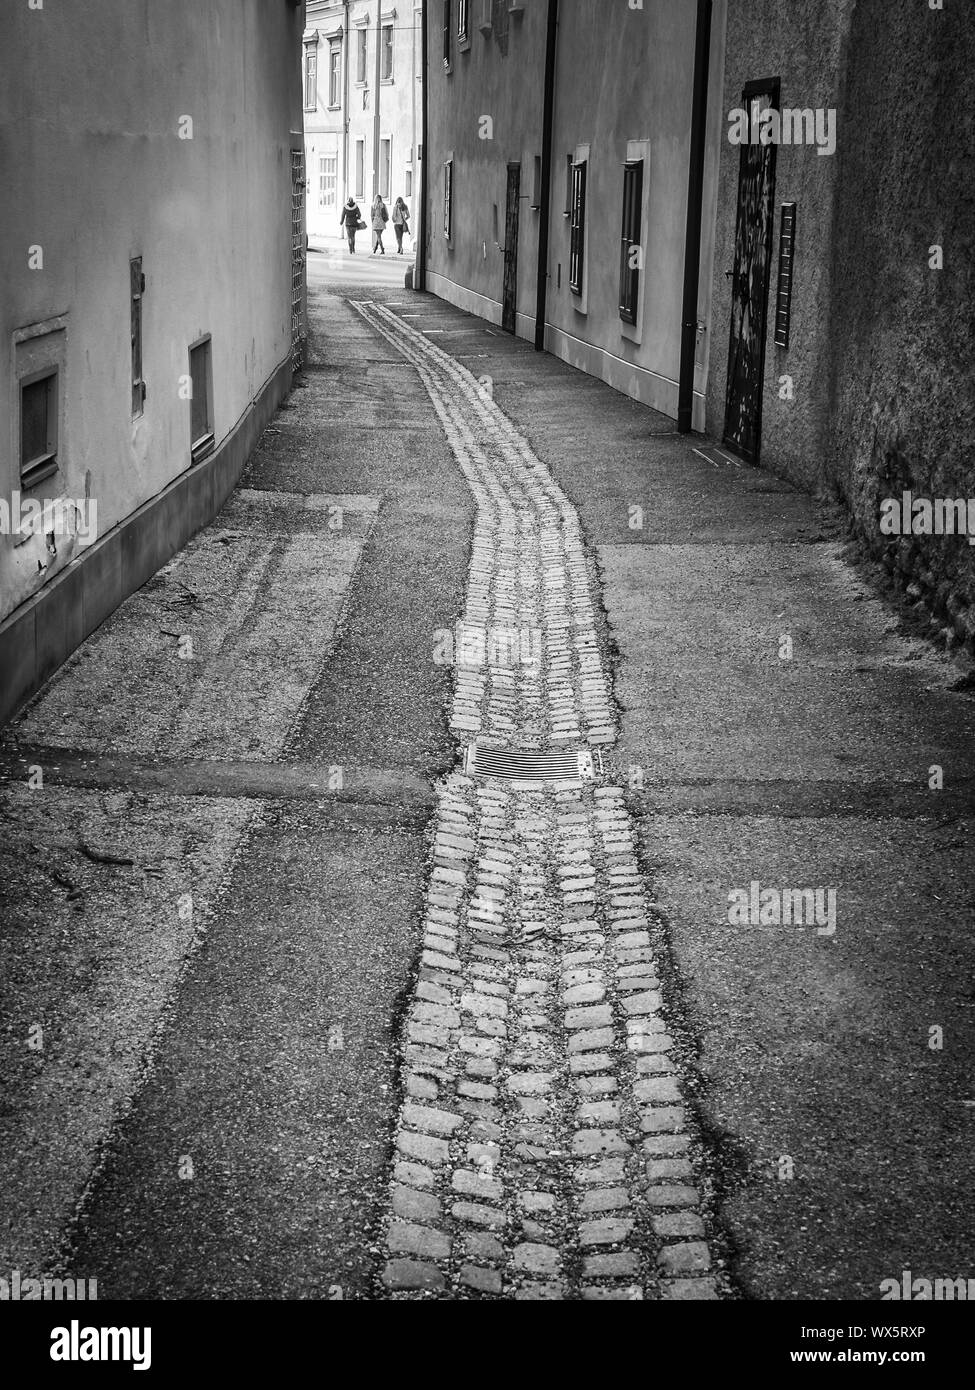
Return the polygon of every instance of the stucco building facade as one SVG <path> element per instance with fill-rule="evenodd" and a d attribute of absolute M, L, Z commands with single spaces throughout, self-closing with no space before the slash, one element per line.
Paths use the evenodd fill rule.
<path fill-rule="evenodd" d="M 419 278 L 426 288 L 519 334 L 673 418 L 680 429 L 706 430 L 728 450 L 843 502 L 860 537 L 936 608 L 936 626 L 951 642 L 975 639 L 975 551 L 964 536 L 886 535 L 881 530 L 882 501 L 902 492 L 975 501 L 972 278 L 975 115 L 966 77 L 975 61 L 975 27 L 966 6 L 923 0 L 740 0 L 428 0 L 427 232 Z"/>
<path fill-rule="evenodd" d="M 30 693 L 130 592 L 141 585 L 222 504 L 261 428 L 288 390 L 301 334 L 303 247 L 297 244 L 302 186 L 300 56 L 303 8 L 286 0 L 166 0 L 102 0 L 98 7 L 4 6 L 0 22 L 6 76 L 0 92 L 0 161 L 7 172 L 7 194 L 0 204 L 0 374 L 5 405 L 0 440 L 0 719 Z"/>
<path fill-rule="evenodd" d="M 708 345 L 706 335 L 686 346 L 682 333 L 689 169 L 695 106 L 696 4 L 607 5 L 604 0 L 561 0 L 551 55 L 547 60 L 551 9 L 547 2 L 513 4 L 508 0 L 434 0 L 428 7 L 429 78 L 428 147 L 429 234 L 425 269 L 427 288 L 530 339 L 542 335 L 546 349 L 654 407 L 676 416 L 683 360 L 685 395 L 698 427 L 703 427 Z M 696 251 L 709 269 L 713 245 L 716 149 L 721 121 L 716 99 L 702 106 L 699 148 L 707 154 L 700 177 L 706 210 Z M 714 19 L 715 43 L 699 61 L 713 76 L 719 72 L 722 23 Z M 692 321 L 708 322 L 709 274 L 701 277 L 701 302 L 693 304 Z M 550 143 L 546 139 L 546 69 L 552 74 Z M 538 326 L 540 259 L 545 286 L 544 329 Z"/>
<path fill-rule="evenodd" d="M 302 48 L 308 235 L 313 238 L 338 237 L 342 205 L 353 195 L 364 212 L 378 191 L 389 205 L 401 195 L 412 212 L 418 183 L 418 161 L 421 139 L 422 5 L 413 0 L 308 0 Z"/>

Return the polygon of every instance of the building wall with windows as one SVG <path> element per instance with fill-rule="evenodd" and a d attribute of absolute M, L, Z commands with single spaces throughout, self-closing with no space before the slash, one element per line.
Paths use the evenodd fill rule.
<path fill-rule="evenodd" d="M 388 204 L 402 195 L 412 211 L 418 187 L 418 146 L 421 140 L 421 4 L 416 0 L 309 0 L 302 43 L 308 234 L 314 238 L 339 236 L 342 205 L 353 195 L 364 212 L 378 189 Z M 380 74 L 377 86 L 377 48 Z"/>
<path fill-rule="evenodd" d="M 649 1 L 641 8 L 599 0 L 560 0 L 557 38 L 545 345 L 557 355 L 672 416 L 677 412 L 696 6 Z M 445 298 L 503 324 L 516 277 L 515 329 L 526 338 L 535 334 L 543 117 L 547 0 L 467 0 L 432 0 L 427 11 L 430 49 L 428 287 Z M 716 96 L 709 111 L 702 252 L 705 266 L 699 315 L 707 322 L 711 290 L 710 266 L 720 113 Z M 517 275 L 505 277 L 506 250 L 510 260 L 512 166 L 519 166 Z M 714 74 L 720 73 L 724 4 L 716 0 L 711 61 Z M 703 425 L 708 342 L 702 334 L 695 417 Z M 445 229 L 447 179 L 451 181 L 450 233 Z"/>
<path fill-rule="evenodd" d="M 7 177 L 0 207 L 0 366 L 4 405 L 0 435 L 0 716 L 94 626 L 177 547 L 184 532 L 208 520 L 254 420 L 271 412 L 290 384 L 294 266 L 292 148 L 300 150 L 301 110 L 298 63 L 303 9 L 284 0 L 168 0 L 164 6 L 129 0 L 100 0 L 98 7 L 4 5 L 0 17 L 5 76 L 0 88 L 0 161 Z"/>
<path fill-rule="evenodd" d="M 428 0 L 427 14 L 429 58 L 428 125 L 426 145 L 428 189 L 427 287 L 439 296 L 501 324 L 507 231 L 509 165 L 519 167 L 517 259 L 513 271 L 517 330 L 523 337 L 534 334 L 539 214 L 532 184 L 535 158 L 541 156 L 546 23 L 544 6 L 537 3 L 512 16 L 506 4 L 487 0 Z"/>

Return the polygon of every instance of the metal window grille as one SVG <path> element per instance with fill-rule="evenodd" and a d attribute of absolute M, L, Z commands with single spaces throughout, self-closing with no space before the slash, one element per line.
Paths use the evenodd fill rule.
<path fill-rule="evenodd" d="M 306 234 L 304 201 L 305 187 L 304 154 L 302 149 L 293 149 L 291 153 L 292 201 L 291 249 L 292 255 L 291 326 L 292 356 L 292 368 L 295 373 L 301 368 L 303 361 L 302 318 Z"/>
<path fill-rule="evenodd" d="M 797 208 L 795 202 L 782 204 L 781 211 L 774 339 L 775 345 L 787 349 L 789 345 Z"/>
<path fill-rule="evenodd" d="M 620 280 L 620 315 L 623 320 L 632 324 L 636 323 L 639 300 L 640 267 L 642 255 L 641 234 L 643 183 L 643 160 L 627 163 L 624 168 Z"/>
<path fill-rule="evenodd" d="M 140 256 L 130 261 L 131 375 L 131 413 L 133 417 L 143 414 L 145 395 L 145 386 L 142 373 L 143 367 L 142 302 L 144 283 L 142 269 L 142 260 Z"/>
<path fill-rule="evenodd" d="M 570 221 L 570 245 L 569 284 L 571 292 L 581 297 L 583 290 L 585 255 L 585 222 L 586 206 L 587 162 L 573 163 L 572 178 L 572 195 Z"/>

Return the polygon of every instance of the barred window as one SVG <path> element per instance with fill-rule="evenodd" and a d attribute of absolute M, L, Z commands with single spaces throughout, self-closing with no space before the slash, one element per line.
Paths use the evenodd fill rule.
<path fill-rule="evenodd" d="M 642 228 L 643 160 L 627 162 L 624 168 L 620 279 L 620 315 L 623 320 L 632 324 L 636 323 L 639 300 L 640 273 L 643 254 L 641 243 Z"/>
<path fill-rule="evenodd" d="M 450 241 L 452 234 L 452 206 L 453 160 L 444 163 L 444 229 L 445 237 Z"/>
<path fill-rule="evenodd" d="M 572 193 L 570 223 L 570 252 L 569 283 L 572 293 L 581 296 L 583 292 L 585 257 L 585 232 L 587 169 L 587 160 L 573 164 L 572 177 Z"/>

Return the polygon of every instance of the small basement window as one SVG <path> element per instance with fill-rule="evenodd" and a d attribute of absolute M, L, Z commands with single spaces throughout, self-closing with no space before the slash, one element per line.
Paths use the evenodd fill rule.
<path fill-rule="evenodd" d="M 213 451 L 214 437 L 212 406 L 212 379 L 211 340 L 209 336 L 190 347 L 189 358 L 191 385 L 191 452 L 192 462 L 197 462 Z"/>
<path fill-rule="evenodd" d="M 56 471 L 58 447 L 58 370 L 52 369 L 22 380 L 20 384 L 20 479 L 22 487 L 30 487 Z"/>

